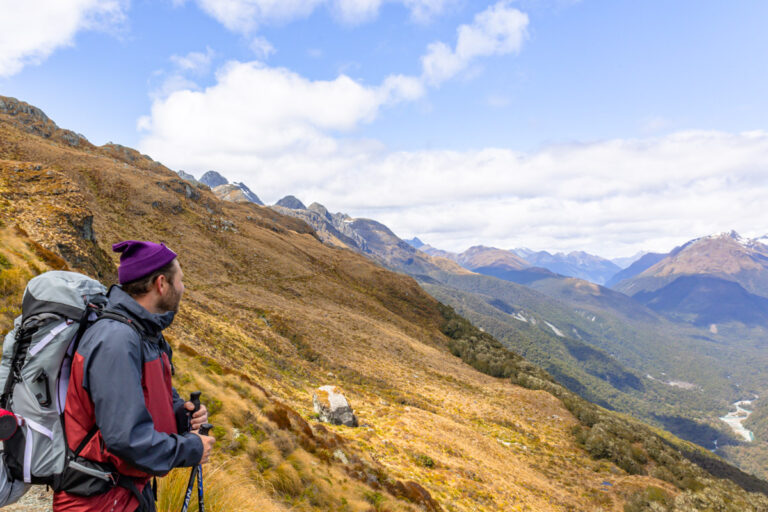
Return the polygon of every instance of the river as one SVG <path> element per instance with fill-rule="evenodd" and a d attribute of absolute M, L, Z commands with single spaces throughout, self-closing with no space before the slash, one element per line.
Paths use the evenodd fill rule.
<path fill-rule="evenodd" d="M 736 410 L 728 413 L 728 415 L 718 418 L 728 424 L 735 433 L 743 438 L 747 442 L 752 442 L 755 438 L 753 432 L 744 428 L 743 423 L 753 412 L 744 408 L 744 407 L 749 405 L 755 400 L 742 400 L 734 403 Z"/>

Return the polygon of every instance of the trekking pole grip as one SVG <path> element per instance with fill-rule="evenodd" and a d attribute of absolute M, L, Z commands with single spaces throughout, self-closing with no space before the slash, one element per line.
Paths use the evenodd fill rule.
<path fill-rule="evenodd" d="M 190 394 L 190 399 L 189 401 L 193 403 L 194 407 L 192 413 L 196 412 L 200 409 L 201 405 L 200 400 L 201 392 L 199 391 L 195 391 Z"/>
<path fill-rule="evenodd" d="M 200 427 L 199 431 L 200 435 L 208 435 L 210 430 L 213 428 L 213 425 L 209 423 L 205 423 Z"/>

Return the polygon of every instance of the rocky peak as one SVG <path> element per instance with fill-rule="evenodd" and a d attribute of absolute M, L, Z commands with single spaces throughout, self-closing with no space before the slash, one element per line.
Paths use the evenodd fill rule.
<path fill-rule="evenodd" d="M 242 193 L 245 198 L 250 202 L 263 206 L 264 204 L 256 194 L 248 187 L 244 183 L 240 182 L 234 182 L 233 185 L 239 189 Z"/>
<path fill-rule="evenodd" d="M 229 181 L 219 173 L 213 170 L 209 170 L 201 177 L 199 181 L 204 184 L 208 186 L 212 189 L 218 186 L 225 185 L 229 184 Z"/>
<path fill-rule="evenodd" d="M 308 208 L 308 210 L 313 211 L 317 213 L 327 220 L 333 222 L 333 217 L 329 212 L 326 207 L 314 201 Z"/>
<path fill-rule="evenodd" d="M 306 207 L 299 199 L 292 195 L 288 195 L 279 200 L 275 205 L 287 208 L 297 210 L 306 210 Z"/>
<path fill-rule="evenodd" d="M 417 237 L 413 237 L 415 238 L 404 240 L 404 241 L 413 247 L 417 249 L 421 249 L 426 244 Z"/>

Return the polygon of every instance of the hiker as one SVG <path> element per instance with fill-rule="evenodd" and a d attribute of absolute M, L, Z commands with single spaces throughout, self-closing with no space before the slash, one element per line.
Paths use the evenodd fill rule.
<path fill-rule="evenodd" d="M 130 240 L 113 245 L 113 251 L 121 253 L 118 275 L 120 286 L 113 285 L 108 292 L 108 302 L 101 319 L 85 332 L 73 360 L 64 416 L 67 444 L 73 452 L 82 445 L 79 459 L 91 463 L 111 465 L 120 475 L 116 485 L 106 492 L 86 497 L 61 491 L 54 494 L 54 511 L 96 512 L 109 511 L 120 512 L 155 511 L 156 485 L 155 475 L 163 475 L 176 467 L 189 467 L 207 462 L 214 442 L 214 437 L 200 435 L 196 432 L 208 417 L 204 405 L 190 418 L 187 412 L 194 409 L 193 403 L 182 400 L 172 385 L 171 349 L 160 332 L 172 323 L 184 289 L 183 274 L 175 253 L 162 244 Z"/>

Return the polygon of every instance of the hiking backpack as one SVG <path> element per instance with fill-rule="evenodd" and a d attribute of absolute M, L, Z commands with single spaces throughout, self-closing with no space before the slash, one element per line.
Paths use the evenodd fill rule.
<path fill-rule="evenodd" d="M 15 319 L 13 328 L 5 337 L 0 365 L 0 437 L 3 441 L 3 451 L 0 460 L 0 507 L 17 501 L 32 484 L 45 484 L 60 490 L 63 474 L 75 472 L 99 479 L 110 478 L 92 468 L 80 467 L 76 462 L 78 449 L 73 453 L 68 447 L 64 433 L 63 417 L 73 355 L 86 328 L 98 319 L 107 301 L 106 288 L 96 280 L 77 273 L 64 271 L 50 271 L 35 277 L 28 282 L 22 301 L 22 315 Z"/>

